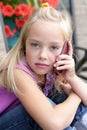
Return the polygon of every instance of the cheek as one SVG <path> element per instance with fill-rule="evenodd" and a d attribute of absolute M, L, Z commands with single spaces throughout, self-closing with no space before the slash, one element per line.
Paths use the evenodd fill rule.
<path fill-rule="evenodd" d="M 53 55 L 50 57 L 50 61 L 52 65 L 54 64 L 56 59 L 57 55 Z"/>
<path fill-rule="evenodd" d="M 27 47 L 26 50 L 26 59 L 29 64 L 29 60 L 31 62 L 34 56 L 34 55 L 31 50 Z"/>
<path fill-rule="evenodd" d="M 54 57 L 51 57 L 51 63 L 53 63 L 53 65 L 60 54 L 61 53 L 61 49 L 52 56 Z"/>
<path fill-rule="evenodd" d="M 61 53 L 62 48 L 61 47 L 55 55 L 55 60 Z"/>
<path fill-rule="evenodd" d="M 33 52 L 33 55 L 31 52 L 27 53 L 26 54 L 26 58 L 28 62 L 30 59 L 30 62 L 35 60 L 35 56 Z"/>

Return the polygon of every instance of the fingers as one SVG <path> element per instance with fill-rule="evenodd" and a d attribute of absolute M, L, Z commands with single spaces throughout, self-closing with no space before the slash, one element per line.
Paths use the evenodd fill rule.
<path fill-rule="evenodd" d="M 75 66 L 74 59 L 72 58 L 73 50 L 72 45 L 70 41 L 68 41 L 68 54 L 60 54 L 56 59 L 56 64 L 55 62 L 54 66 L 56 69 L 57 71 L 58 69 L 58 73 L 59 72 L 63 70 L 74 70 Z"/>
<path fill-rule="evenodd" d="M 70 94 L 72 90 L 71 86 L 67 83 L 61 83 L 61 88 L 63 89 L 65 93 L 69 95 Z"/>
<path fill-rule="evenodd" d="M 54 68 L 55 66 L 57 70 L 61 70 L 72 69 L 70 68 L 74 67 L 74 62 L 73 58 L 67 55 L 60 55 L 57 62 L 54 64 Z"/>

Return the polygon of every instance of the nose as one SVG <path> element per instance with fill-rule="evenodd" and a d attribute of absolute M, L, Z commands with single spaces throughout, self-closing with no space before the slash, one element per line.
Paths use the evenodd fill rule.
<path fill-rule="evenodd" d="M 47 54 L 48 52 L 46 48 L 45 48 L 41 49 L 41 50 L 39 55 L 40 59 L 45 60 L 47 59 Z"/>

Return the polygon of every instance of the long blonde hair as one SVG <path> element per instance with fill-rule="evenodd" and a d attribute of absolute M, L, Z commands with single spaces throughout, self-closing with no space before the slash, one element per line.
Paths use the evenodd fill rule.
<path fill-rule="evenodd" d="M 32 24 L 38 20 L 49 21 L 50 23 L 50 21 L 58 23 L 64 37 L 64 39 L 71 39 L 72 37 L 72 25 L 70 15 L 65 11 L 59 11 L 51 7 L 42 7 L 38 9 L 37 9 L 27 21 L 21 31 L 21 33 L 19 39 L 15 45 L 8 53 L 0 62 L 0 73 L 4 73 L 3 80 L 3 84 L 8 90 L 12 90 L 14 91 L 16 90 L 16 86 L 14 80 L 14 70 L 15 68 L 17 63 L 20 63 L 21 58 L 26 55 L 25 50 L 25 43 L 28 36 L 29 32 L 30 29 Z"/>

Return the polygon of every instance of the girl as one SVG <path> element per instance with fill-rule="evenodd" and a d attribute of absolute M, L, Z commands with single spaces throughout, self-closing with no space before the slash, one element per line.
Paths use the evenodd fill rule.
<path fill-rule="evenodd" d="M 0 129 L 3 130 L 9 129 L 7 130 L 42 130 L 40 129 L 49 130 L 61 130 L 65 129 L 70 130 L 78 129 L 78 123 L 84 126 L 84 130 L 85 128 L 84 120 L 86 120 L 87 116 L 83 118 L 82 114 L 86 115 L 85 111 L 87 111 L 85 106 L 81 105 L 80 106 L 81 101 L 87 106 L 87 86 L 75 73 L 75 68 L 74 61 L 72 57 L 72 47 L 71 42 L 68 42 L 68 54 L 60 54 L 63 47 L 64 43 L 67 39 L 71 40 L 72 34 L 71 21 L 69 16 L 66 12 L 58 11 L 53 8 L 49 6 L 47 7 L 42 7 L 37 10 L 33 14 L 26 23 L 23 28 L 19 39 L 17 43 L 9 52 L 0 62 L 0 120 Z M 56 75 L 53 68 L 55 68 L 58 73 L 62 69 L 61 74 L 67 82 L 60 82 L 60 87 L 65 91 L 61 93 L 57 91 L 53 93 L 55 83 L 60 76 Z M 79 110 L 78 108 L 79 104 L 80 105 Z"/>

